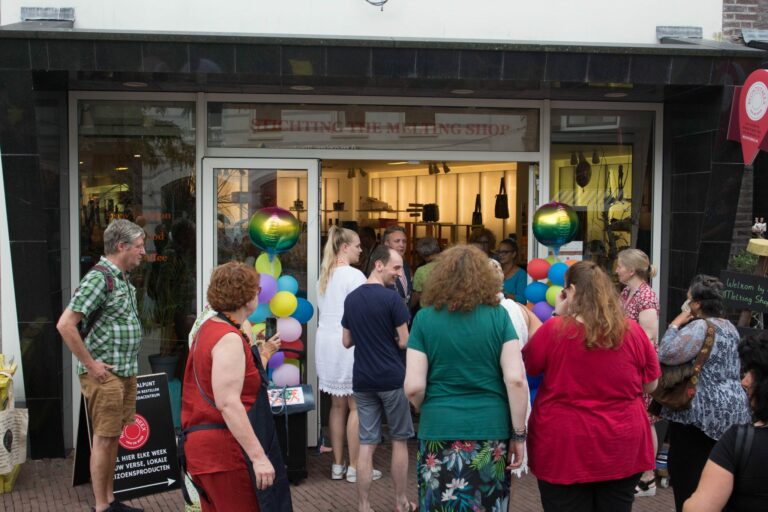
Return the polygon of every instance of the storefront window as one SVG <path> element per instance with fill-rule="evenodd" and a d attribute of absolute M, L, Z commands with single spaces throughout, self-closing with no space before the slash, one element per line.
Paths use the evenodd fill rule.
<path fill-rule="evenodd" d="M 243 147 L 266 148 L 372 150 L 400 150 L 522 152 L 539 151 L 539 117 L 537 109 L 472 108 L 380 106 L 228 103 L 213 102 L 208 104 L 208 147 Z"/>
<path fill-rule="evenodd" d="M 653 133 L 654 113 L 637 111 L 553 110 L 551 117 L 551 165 L 550 190 L 552 199 L 571 205 L 579 215 L 580 229 L 575 240 L 560 249 L 562 258 L 589 259 L 597 262 L 607 271 L 612 272 L 618 252 L 626 247 L 638 248 L 651 255 L 653 171 Z"/>
<path fill-rule="evenodd" d="M 137 300 L 144 333 L 139 359 L 140 373 L 149 373 L 148 355 L 183 356 L 187 335 L 197 312 L 196 300 L 195 151 L 195 103 L 85 100 L 78 103 L 78 172 L 80 221 L 80 275 L 84 275 L 98 260 L 103 253 L 103 231 L 113 218 L 125 218 L 142 226 L 146 233 L 146 258 L 139 268 L 131 272 L 130 279 L 137 289 Z"/>

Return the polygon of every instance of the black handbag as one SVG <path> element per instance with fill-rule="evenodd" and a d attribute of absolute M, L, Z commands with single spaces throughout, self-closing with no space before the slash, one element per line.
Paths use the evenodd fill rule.
<path fill-rule="evenodd" d="M 472 225 L 482 225 L 483 223 L 481 207 L 481 203 L 480 194 L 476 194 L 475 207 L 472 216 L 472 222 L 471 220 Z"/>
<path fill-rule="evenodd" d="M 502 219 L 506 219 L 510 217 L 509 211 L 508 198 L 506 188 L 505 179 L 502 177 L 501 179 L 499 192 L 496 196 L 495 210 L 494 213 L 495 218 Z"/>
<path fill-rule="evenodd" d="M 439 208 L 438 204 L 434 203 L 425 204 L 422 208 L 422 218 L 424 222 L 439 222 Z"/>

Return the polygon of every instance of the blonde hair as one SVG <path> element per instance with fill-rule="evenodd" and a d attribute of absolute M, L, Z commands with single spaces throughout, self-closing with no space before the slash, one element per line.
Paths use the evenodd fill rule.
<path fill-rule="evenodd" d="M 612 349 L 620 346 L 627 328 L 627 322 L 620 304 L 618 294 L 610 278 L 596 263 L 589 261 L 581 261 L 569 267 L 565 276 L 566 287 L 574 284 L 575 290 L 573 298 L 569 300 L 568 315 L 568 322 L 575 321 L 570 318 L 580 316 L 584 325 L 585 337 L 584 344 L 589 349 L 597 348 Z"/>
<path fill-rule="evenodd" d="M 326 290 L 327 285 L 332 275 L 335 263 L 341 249 L 344 244 L 351 244 L 358 236 L 356 232 L 352 230 L 335 226 L 331 226 L 328 232 L 328 238 L 323 251 L 323 257 L 320 268 L 319 277 L 318 290 L 319 294 L 324 295 Z"/>
<path fill-rule="evenodd" d="M 650 264 L 649 258 L 642 250 L 631 248 L 621 250 L 618 255 L 618 260 L 625 268 L 633 270 L 638 277 L 647 282 L 656 275 L 657 271 L 656 267 Z"/>
<path fill-rule="evenodd" d="M 436 309 L 446 308 L 449 312 L 460 311 L 471 311 L 481 304 L 492 305 L 499 305 L 498 293 L 501 288 L 502 278 L 489 263 L 486 254 L 476 247 L 467 245 L 458 245 L 445 250 L 437 256 L 435 266 L 431 271 L 421 298 L 423 305 L 432 306 Z"/>

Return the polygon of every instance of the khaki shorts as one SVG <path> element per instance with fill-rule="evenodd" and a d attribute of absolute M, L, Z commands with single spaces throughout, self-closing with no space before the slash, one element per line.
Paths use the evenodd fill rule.
<path fill-rule="evenodd" d="M 86 404 L 93 434 L 105 437 L 119 437 L 124 426 L 134 422 L 135 418 L 136 395 L 137 385 L 136 377 L 120 377 L 112 374 L 102 383 L 95 381 L 86 374 L 79 375 L 82 393 L 86 400 Z"/>

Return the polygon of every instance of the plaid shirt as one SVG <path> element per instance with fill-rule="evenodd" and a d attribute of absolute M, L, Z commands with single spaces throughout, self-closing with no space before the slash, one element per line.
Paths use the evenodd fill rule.
<path fill-rule="evenodd" d="M 100 305 L 105 304 L 100 318 L 84 341 L 87 349 L 93 358 L 115 367 L 111 370 L 116 376 L 127 377 L 137 375 L 138 371 L 137 357 L 142 336 L 142 331 L 137 312 L 135 287 L 124 279 L 124 274 L 105 257 L 101 257 L 99 264 L 108 268 L 114 276 L 114 287 L 110 294 L 107 289 L 106 277 L 98 270 L 91 270 L 84 276 L 69 305 L 69 309 L 89 317 Z M 78 374 L 84 374 L 88 370 L 78 362 Z"/>

